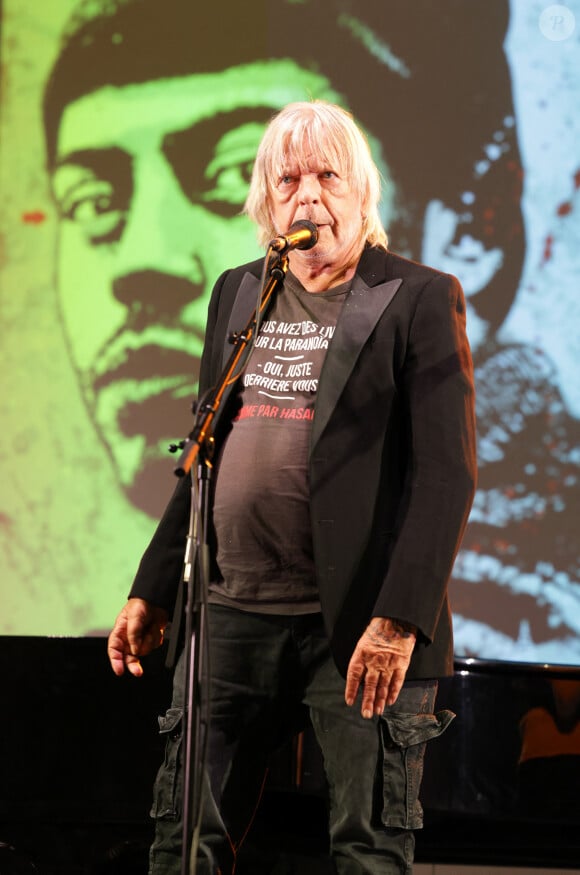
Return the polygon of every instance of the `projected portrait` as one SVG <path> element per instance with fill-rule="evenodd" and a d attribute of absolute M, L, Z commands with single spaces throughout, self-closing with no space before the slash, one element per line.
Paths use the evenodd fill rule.
<path fill-rule="evenodd" d="M 44 110 L 49 170 L 61 218 L 58 281 L 62 315 L 72 358 L 91 417 L 113 461 L 120 482 L 135 505 L 155 515 L 161 508 L 156 489 L 171 471 L 166 447 L 189 430 L 188 405 L 195 392 L 209 293 L 221 270 L 258 254 L 252 226 L 242 214 L 253 158 L 267 119 L 286 102 L 319 96 L 345 104 L 366 127 L 385 178 L 384 220 L 394 248 L 418 259 L 423 256 L 460 276 L 473 303 L 473 340 L 484 343 L 497 318 L 493 298 L 504 313 L 515 290 L 523 243 L 519 209 L 520 173 L 505 61 L 494 64 L 494 80 L 482 81 L 478 60 L 465 55 L 480 44 L 477 31 L 459 2 L 448 7 L 468 28 L 460 55 L 450 50 L 445 70 L 437 60 L 443 41 L 451 47 L 445 24 L 428 3 L 419 3 L 425 36 L 418 35 L 408 16 L 386 17 L 373 3 L 295 3 L 279 0 L 249 9 L 232 3 L 225 16 L 222 7 L 176 0 L 162 5 L 150 0 L 82 4 L 72 20 L 47 86 Z M 454 118 L 459 106 L 466 136 L 457 144 Z M 498 21 L 494 57 L 499 60 L 502 21 Z M 437 52 L 431 47 L 432 27 L 438 29 Z M 448 79 L 457 93 L 449 96 Z M 507 284 L 511 295 L 498 294 Z"/>

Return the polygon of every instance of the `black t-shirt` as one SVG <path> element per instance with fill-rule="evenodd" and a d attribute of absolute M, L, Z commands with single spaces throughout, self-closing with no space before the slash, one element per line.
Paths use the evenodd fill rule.
<path fill-rule="evenodd" d="M 308 459 L 311 427 L 320 371 L 351 282 L 322 293 L 308 293 L 292 273 L 287 273 L 283 288 L 279 290 L 267 318 L 262 324 L 244 374 L 240 411 L 224 444 L 217 466 L 213 517 L 217 538 L 217 562 L 223 579 L 210 584 L 210 601 L 264 613 L 308 613 L 320 609 L 315 579 L 309 510 Z"/>

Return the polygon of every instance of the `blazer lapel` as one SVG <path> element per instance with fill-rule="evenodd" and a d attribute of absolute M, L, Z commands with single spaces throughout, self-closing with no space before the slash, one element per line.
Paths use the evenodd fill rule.
<path fill-rule="evenodd" d="M 399 278 L 370 287 L 357 272 L 352 288 L 342 311 L 323 366 L 319 384 L 312 432 L 311 449 L 315 445 L 327 424 L 362 349 L 380 318 L 394 297 L 403 281 Z"/>

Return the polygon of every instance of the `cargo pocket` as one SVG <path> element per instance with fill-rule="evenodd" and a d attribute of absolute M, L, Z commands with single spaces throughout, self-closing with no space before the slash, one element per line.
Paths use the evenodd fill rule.
<path fill-rule="evenodd" d="M 423 773 L 423 763 L 426 742 L 442 734 L 455 716 L 451 711 L 442 710 L 434 714 L 423 714 L 387 713 L 379 719 L 382 755 L 382 822 L 387 827 L 413 830 L 421 828 L 423 824 L 423 810 L 418 797 Z"/>
<path fill-rule="evenodd" d="M 153 818 L 160 820 L 177 821 L 180 816 L 179 806 L 180 794 L 178 784 L 181 780 L 182 719 L 183 715 L 182 710 L 170 708 L 165 715 L 158 718 L 160 735 L 165 736 L 165 755 L 164 760 L 158 772 L 154 786 L 153 803 L 150 814 Z"/>

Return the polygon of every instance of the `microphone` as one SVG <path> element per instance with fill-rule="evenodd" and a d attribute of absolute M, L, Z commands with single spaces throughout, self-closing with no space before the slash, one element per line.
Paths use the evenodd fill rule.
<path fill-rule="evenodd" d="M 269 247 L 275 251 L 284 253 L 294 249 L 308 250 L 316 245 L 318 238 L 318 231 L 316 225 L 308 220 L 296 220 L 292 225 L 286 234 L 274 238 L 269 242 Z"/>

